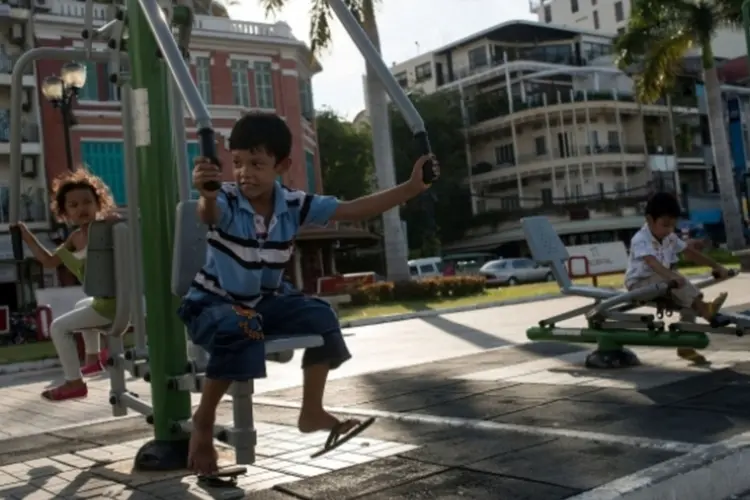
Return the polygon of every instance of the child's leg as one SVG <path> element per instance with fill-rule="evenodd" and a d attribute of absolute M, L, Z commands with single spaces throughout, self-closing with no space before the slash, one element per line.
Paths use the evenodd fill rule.
<path fill-rule="evenodd" d="M 684 308 L 694 311 L 702 317 L 710 321 L 716 314 L 726 299 L 727 293 L 720 294 L 713 302 L 709 303 L 704 302 L 702 292 L 689 282 L 688 282 L 680 288 L 672 290 L 672 296 L 675 302 Z M 710 363 L 707 358 L 694 349 L 686 347 L 677 349 L 677 355 L 681 358 L 690 361 L 695 364 L 701 365 Z"/>
<path fill-rule="evenodd" d="M 217 471 L 217 456 L 213 443 L 213 431 L 217 406 L 233 381 L 244 381 L 265 377 L 265 350 L 260 333 L 254 336 L 252 332 L 261 330 L 259 322 L 248 317 L 245 311 L 223 302 L 205 303 L 196 303 L 184 302 L 178 313 L 186 325 L 191 341 L 208 352 L 209 358 L 200 403 L 193 417 L 193 429 L 190 440 L 189 467 L 199 474 L 209 475 Z"/>
<path fill-rule="evenodd" d="M 59 400 L 85 396 L 87 393 L 85 384 L 82 379 L 77 347 L 72 334 L 75 330 L 100 327 L 109 324 L 110 320 L 101 316 L 88 305 L 71 311 L 54 320 L 50 328 L 50 335 L 59 357 L 66 382 L 60 387 L 44 392 L 43 396 L 49 399 Z"/>
<path fill-rule="evenodd" d="M 319 335 L 323 337 L 323 346 L 307 349 L 304 354 L 302 362 L 303 374 L 303 401 L 298 423 L 301 432 L 312 432 L 320 430 L 332 430 L 340 421 L 324 409 L 323 402 L 325 387 L 329 371 L 338 367 L 351 357 L 342 335 L 336 314 L 327 302 L 296 293 L 267 298 L 258 305 L 258 311 L 263 315 L 264 332 L 268 335 Z M 339 427 L 339 433 L 345 433 L 360 423 L 355 420 L 348 420 Z"/>

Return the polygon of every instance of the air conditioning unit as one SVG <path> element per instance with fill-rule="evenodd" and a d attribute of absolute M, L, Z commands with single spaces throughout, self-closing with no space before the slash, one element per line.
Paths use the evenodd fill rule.
<path fill-rule="evenodd" d="M 17 44 L 24 44 L 26 36 L 25 35 L 25 28 L 23 24 L 19 23 L 14 23 L 11 28 L 10 33 L 10 38 L 12 43 Z"/>
<path fill-rule="evenodd" d="M 37 177 L 37 162 L 35 157 L 27 156 L 23 157 L 22 164 L 22 170 L 21 175 L 26 178 L 33 179 Z"/>

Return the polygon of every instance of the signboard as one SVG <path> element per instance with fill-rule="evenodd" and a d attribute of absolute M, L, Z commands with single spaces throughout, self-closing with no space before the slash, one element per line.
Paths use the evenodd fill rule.
<path fill-rule="evenodd" d="M 623 242 L 619 241 L 617 242 L 599 243 L 595 244 L 571 246 L 567 248 L 570 259 L 566 266 L 570 276 L 590 276 L 619 273 L 623 272 L 627 269 L 628 259 L 627 248 Z"/>
<path fill-rule="evenodd" d="M 347 294 L 360 287 L 367 284 L 371 284 L 375 282 L 375 272 L 366 272 L 364 273 L 355 273 L 333 276 L 324 277 L 318 278 L 317 285 L 317 294 L 322 296 L 329 295 L 336 295 Z"/>

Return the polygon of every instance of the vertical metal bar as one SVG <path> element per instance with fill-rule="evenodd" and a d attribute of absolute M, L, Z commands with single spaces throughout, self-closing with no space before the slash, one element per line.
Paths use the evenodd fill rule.
<path fill-rule="evenodd" d="M 130 230 L 130 260 L 132 268 L 131 286 L 131 321 L 134 328 L 136 352 L 142 352 L 147 349 L 146 328 L 146 312 L 144 308 L 144 290 L 141 224 L 139 206 L 139 188 L 138 169 L 133 129 L 132 89 L 129 82 L 121 86 L 121 108 L 123 131 L 124 165 L 127 193 L 127 207 L 128 223 Z"/>
<path fill-rule="evenodd" d="M 144 280 L 146 300 L 150 375 L 152 394 L 155 437 L 138 451 L 135 462 L 137 469 L 172 470 L 186 467 L 188 437 L 180 430 L 179 422 L 190 418 L 191 409 L 190 394 L 168 386 L 168 379 L 185 374 L 187 362 L 184 328 L 175 313 L 179 305 L 177 297 L 173 296 L 170 289 L 175 222 L 175 208 L 178 198 L 174 174 L 174 154 L 172 146 L 170 112 L 162 104 L 168 101 L 168 74 L 159 53 L 160 45 L 151 29 L 161 32 L 162 46 L 167 38 L 171 41 L 172 54 L 162 48 L 162 53 L 173 62 L 175 49 L 183 70 L 187 71 L 155 0 L 127 0 L 129 34 L 128 45 L 130 60 L 135 146 L 137 152 Z"/>
<path fill-rule="evenodd" d="M 190 197 L 190 169 L 188 165 L 186 146 L 186 133 L 184 121 L 183 100 L 180 95 L 174 78 L 169 77 L 168 81 L 169 105 L 172 118 L 173 144 L 177 168 L 176 172 L 177 174 L 179 201 L 187 201 Z"/>
<path fill-rule="evenodd" d="M 124 350 L 122 337 L 118 336 L 113 336 L 108 338 L 109 356 L 107 370 L 109 374 L 110 382 L 110 397 L 113 402 L 112 407 L 112 413 L 115 417 L 127 415 L 127 406 L 122 402 L 121 397 L 126 391 L 125 366 L 123 356 Z"/>
<path fill-rule="evenodd" d="M 233 407 L 233 417 L 232 444 L 235 448 L 236 456 L 236 460 L 238 464 L 253 464 L 255 460 L 255 446 L 257 438 L 256 432 L 254 428 L 253 404 L 252 400 L 254 389 L 254 381 L 250 380 L 245 382 L 234 382 L 232 385 Z"/>

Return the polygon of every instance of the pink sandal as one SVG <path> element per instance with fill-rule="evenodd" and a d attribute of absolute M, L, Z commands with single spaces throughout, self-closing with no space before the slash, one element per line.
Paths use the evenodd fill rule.
<path fill-rule="evenodd" d="M 87 385 L 81 386 L 72 386 L 62 385 L 58 387 L 44 391 L 42 397 L 51 401 L 62 401 L 72 399 L 77 399 L 87 397 L 88 393 Z"/>

